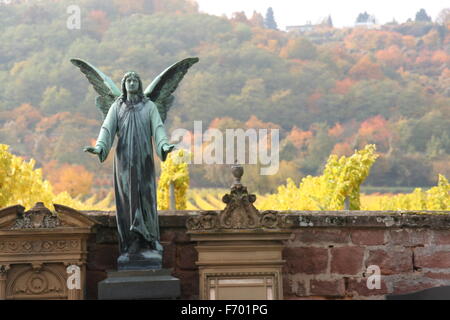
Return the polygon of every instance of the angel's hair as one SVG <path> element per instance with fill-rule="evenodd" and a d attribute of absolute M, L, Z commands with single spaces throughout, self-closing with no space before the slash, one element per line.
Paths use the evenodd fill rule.
<path fill-rule="evenodd" d="M 131 77 L 132 77 L 138 80 L 139 86 L 137 95 L 138 95 L 141 100 L 144 100 L 144 96 L 142 82 L 140 76 L 135 72 L 131 71 L 131 72 L 126 73 L 122 79 L 121 83 L 122 93 L 121 97 L 119 98 L 122 102 L 126 102 L 127 100 L 127 92 L 125 84 L 127 79 Z"/>

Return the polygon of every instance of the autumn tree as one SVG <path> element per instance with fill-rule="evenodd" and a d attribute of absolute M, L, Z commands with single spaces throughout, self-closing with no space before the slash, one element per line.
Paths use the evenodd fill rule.
<path fill-rule="evenodd" d="M 360 23 L 375 22 L 374 20 L 375 20 L 373 16 L 370 15 L 366 12 L 362 13 L 359 13 L 358 17 L 357 15 L 356 23 Z"/>
<path fill-rule="evenodd" d="M 126 1 L 116 0 L 112 0 L 114 1 L 114 5 L 118 8 L 118 10 L 121 14 L 126 15 L 134 13 L 140 13 L 145 12 L 150 13 L 153 11 L 154 5 L 155 0 L 130 0 Z"/>
<path fill-rule="evenodd" d="M 257 27 L 263 28 L 264 26 L 264 17 L 259 13 L 255 11 L 254 11 L 252 16 L 249 20 L 249 21 L 252 26 Z"/>
<path fill-rule="evenodd" d="M 287 136 L 288 141 L 289 141 L 299 150 L 307 146 L 310 142 L 313 137 L 313 132 L 309 130 L 305 131 L 302 130 L 294 126 L 291 131 Z"/>
<path fill-rule="evenodd" d="M 415 22 L 431 22 L 432 20 L 430 16 L 426 13 L 425 9 L 421 8 L 416 14 L 415 18 Z"/>
<path fill-rule="evenodd" d="M 358 131 L 358 135 L 359 139 L 360 147 L 369 144 L 376 144 L 378 149 L 385 152 L 388 150 L 390 144 L 391 134 L 387 120 L 379 115 L 368 119 L 362 122 Z"/>
<path fill-rule="evenodd" d="M 91 190 L 94 176 L 92 172 L 87 171 L 85 167 L 81 165 L 76 165 L 66 164 L 58 165 L 56 161 L 51 161 L 44 166 L 44 173 L 51 183 L 55 192 L 58 193 L 66 191 L 73 197 L 80 195 L 87 195 Z"/>
<path fill-rule="evenodd" d="M 305 38 L 296 39 L 290 39 L 285 47 L 281 50 L 280 55 L 285 58 L 292 59 L 311 60 L 316 58 L 317 54 L 317 50 L 315 45 L 309 40 Z"/>
<path fill-rule="evenodd" d="M 443 26 L 450 24 L 450 8 L 443 8 L 439 13 L 437 17 L 436 22 L 441 25 L 445 25 Z"/>
<path fill-rule="evenodd" d="M 349 74 L 356 80 L 369 79 L 382 79 L 383 75 L 382 71 L 379 65 L 372 61 L 369 55 L 365 55 L 349 70 Z"/>
<path fill-rule="evenodd" d="M 396 69 L 400 67 L 404 63 L 406 62 L 404 57 L 400 49 L 397 45 L 392 45 L 386 49 L 377 51 L 376 56 L 377 60 L 381 62 L 382 64 Z"/>
<path fill-rule="evenodd" d="M 277 24 L 274 17 L 274 13 L 272 7 L 269 7 L 267 10 L 264 22 L 266 28 L 270 29 L 277 30 Z"/>
<path fill-rule="evenodd" d="M 232 13 L 232 21 L 236 22 L 245 23 L 243 24 L 248 24 L 249 22 L 246 15 L 244 11 L 239 11 L 241 12 L 236 12 Z"/>

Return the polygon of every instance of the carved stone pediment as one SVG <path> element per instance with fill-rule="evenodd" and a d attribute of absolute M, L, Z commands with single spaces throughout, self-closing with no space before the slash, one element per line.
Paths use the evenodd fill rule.
<path fill-rule="evenodd" d="M 32 209 L 25 211 L 23 206 L 19 205 L 8 207 L 0 210 L 0 230 L 11 230 L 34 229 L 51 229 L 61 227 L 65 228 L 69 227 L 82 228 L 89 228 L 95 224 L 95 222 L 73 209 L 62 205 L 54 204 L 56 212 L 54 213 L 44 206 L 43 202 L 38 202 Z"/>
<path fill-rule="evenodd" d="M 83 296 L 85 281 L 87 253 L 87 240 L 91 232 L 91 228 L 95 222 L 74 209 L 65 206 L 54 204 L 55 212 L 51 211 L 41 203 L 37 203 L 32 209 L 25 211 L 24 207 L 19 205 L 13 206 L 0 210 L 0 300 L 5 299 L 81 299 Z M 66 283 L 69 278 L 69 268 L 78 272 L 79 286 L 70 286 Z"/>
<path fill-rule="evenodd" d="M 292 224 L 287 215 L 278 214 L 276 211 L 266 211 L 260 212 L 253 204 L 256 200 L 256 195 L 248 193 L 247 188 L 240 183 L 240 178 L 243 173 L 242 167 L 237 166 L 233 166 L 232 172 L 236 179 L 230 193 L 223 196 L 222 200 L 226 205 L 225 209 L 219 212 L 215 211 L 207 211 L 203 212 L 199 215 L 189 217 L 187 221 L 187 228 L 189 232 L 202 231 L 226 231 L 245 230 L 268 229 L 284 229 L 289 228 Z"/>
<path fill-rule="evenodd" d="M 237 184 L 232 187 L 230 194 L 225 194 L 222 199 L 223 202 L 227 204 L 225 209 L 219 214 L 219 227 L 226 229 L 251 229 L 261 227 L 260 222 L 259 211 L 255 208 L 253 204 L 256 200 L 256 196 L 253 194 L 249 194 L 246 187 L 240 184 Z"/>
<path fill-rule="evenodd" d="M 38 202 L 33 208 L 26 212 L 19 212 L 15 222 L 11 229 L 20 229 L 43 228 L 54 228 L 60 225 L 60 220 L 57 215 L 53 214 L 48 208 L 46 208 L 42 202 Z"/>

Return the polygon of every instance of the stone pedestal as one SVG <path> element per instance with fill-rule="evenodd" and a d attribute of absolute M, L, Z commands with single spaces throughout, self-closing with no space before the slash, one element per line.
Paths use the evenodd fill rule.
<path fill-rule="evenodd" d="M 87 254 L 87 239 L 95 222 L 73 209 L 55 204 L 56 213 L 52 212 L 41 203 L 37 203 L 35 207 L 26 212 L 23 207 L 19 205 L 6 208 L 0 210 L 0 300 L 29 299 L 61 299 L 78 300 L 84 298 Z"/>
<path fill-rule="evenodd" d="M 180 280 L 171 275 L 171 269 L 161 269 L 157 270 L 141 270 L 119 271 L 114 271 L 108 272 L 108 278 L 98 283 L 98 298 L 101 300 L 141 300 L 164 299 L 177 299 L 180 295 Z"/>
<path fill-rule="evenodd" d="M 290 232 L 274 231 L 258 231 L 242 230 L 238 232 L 225 232 L 191 233 L 191 238 L 199 244 L 196 246 L 199 256 L 197 263 L 200 275 L 200 299 L 205 300 L 283 300 L 282 275 L 282 268 L 285 262 L 282 258 L 283 242 L 289 238 Z"/>
<path fill-rule="evenodd" d="M 240 183 L 240 179 L 243 173 L 243 168 L 237 165 L 232 167 L 232 172 L 235 178 L 235 182 L 231 189 L 231 193 L 224 196 L 223 201 L 227 204 L 224 210 L 219 213 L 213 212 L 204 212 L 200 215 L 189 217 L 187 221 L 187 228 L 192 240 L 197 242 L 198 259 L 197 263 L 200 275 L 200 299 L 213 300 L 262 300 L 283 299 L 282 267 L 285 262 L 282 258 L 283 242 L 287 240 L 292 232 L 289 230 L 290 222 L 287 215 L 280 215 L 273 211 L 260 212 L 253 206 L 257 196 L 247 193 L 247 188 Z"/>

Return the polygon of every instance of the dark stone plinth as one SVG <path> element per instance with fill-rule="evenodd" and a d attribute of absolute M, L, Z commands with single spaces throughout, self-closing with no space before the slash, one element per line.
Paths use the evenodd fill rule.
<path fill-rule="evenodd" d="M 148 250 L 144 251 L 134 254 L 124 254 L 120 256 L 117 261 L 118 265 L 118 271 L 144 270 L 158 270 L 162 268 L 162 257 L 161 253 L 155 250 Z"/>
<path fill-rule="evenodd" d="M 180 295 L 180 280 L 171 275 L 171 269 L 161 269 L 159 270 L 144 270 L 116 271 L 108 272 L 108 278 L 98 283 L 98 298 L 101 300 L 139 300 L 162 299 L 177 299 Z"/>

